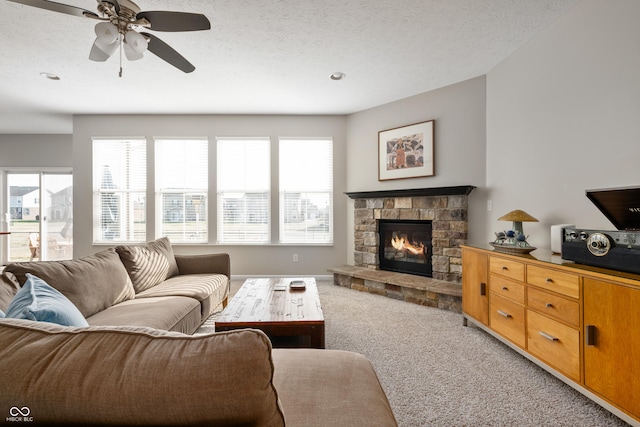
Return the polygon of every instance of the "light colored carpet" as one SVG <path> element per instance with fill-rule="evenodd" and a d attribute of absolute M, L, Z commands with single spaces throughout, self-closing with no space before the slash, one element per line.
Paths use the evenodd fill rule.
<path fill-rule="evenodd" d="M 336 286 L 331 281 L 319 281 L 318 285 L 325 319 L 327 348 L 355 351 L 363 354 L 370 359 L 386 392 L 400 427 L 435 426 L 626 426 L 627 424 L 478 328 L 462 326 L 462 315 L 447 311 L 421 306 Z M 213 332 L 212 318 L 197 333 Z M 242 282 L 233 281 L 232 292 L 236 290 Z"/>

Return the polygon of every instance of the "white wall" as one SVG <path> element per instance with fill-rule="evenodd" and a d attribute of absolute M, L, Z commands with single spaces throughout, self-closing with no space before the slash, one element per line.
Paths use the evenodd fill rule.
<path fill-rule="evenodd" d="M 81 256 L 99 251 L 104 248 L 92 245 L 92 175 L 91 138 L 98 136 L 130 137 L 141 136 L 150 141 L 155 137 L 174 137 L 203 136 L 213 141 L 220 136 L 270 136 L 274 142 L 276 137 L 334 137 L 334 245 L 325 247 L 272 245 L 262 246 L 175 245 L 175 253 L 199 253 L 226 252 L 230 254 L 232 263 L 232 274 L 237 276 L 262 275 L 327 275 L 328 268 L 343 264 L 346 257 L 346 228 L 344 216 L 346 201 L 342 194 L 345 190 L 345 131 L 346 120 L 345 116 L 286 116 L 164 115 L 135 115 L 93 116 L 74 116 L 73 152 L 74 164 L 74 256 Z M 277 179 L 277 167 L 272 167 L 272 179 Z M 299 255 L 299 262 L 293 263 L 293 253 Z M 215 220 L 208 225 L 215 228 Z M 271 196 L 277 202 L 277 193 Z"/>
<path fill-rule="evenodd" d="M 348 117 L 347 136 L 347 187 L 349 192 L 439 187 L 463 185 L 477 186 L 469 196 L 469 240 L 474 241 L 483 229 L 486 220 L 485 157 L 485 119 L 485 77 L 481 76 L 467 81 L 353 114 Z M 434 149 L 435 153 L 435 176 L 418 178 L 378 181 L 378 131 L 435 119 Z M 349 230 L 348 263 L 353 264 L 353 201 L 349 200 L 346 213 Z"/>
<path fill-rule="evenodd" d="M 514 209 L 522 209 L 539 219 L 540 223 L 525 223 L 524 229 L 532 246 L 550 248 L 549 225 L 561 223 L 573 223 L 582 228 L 601 229 L 616 229 L 585 196 L 585 190 L 591 189 L 640 185 L 640 24 L 640 0 L 583 0 L 541 34 L 487 74 L 487 179 L 488 197 L 493 200 L 493 210 L 487 219 L 485 240 L 491 238 L 493 232 L 510 228 L 508 223 L 496 222 L 497 218 Z"/>

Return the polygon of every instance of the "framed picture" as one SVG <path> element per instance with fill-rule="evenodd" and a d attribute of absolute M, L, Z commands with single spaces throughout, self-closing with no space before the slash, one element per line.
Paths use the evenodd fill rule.
<path fill-rule="evenodd" d="M 423 122 L 387 130 L 379 131 L 378 137 L 379 151 L 379 181 L 386 180 L 434 176 L 434 120 Z"/>

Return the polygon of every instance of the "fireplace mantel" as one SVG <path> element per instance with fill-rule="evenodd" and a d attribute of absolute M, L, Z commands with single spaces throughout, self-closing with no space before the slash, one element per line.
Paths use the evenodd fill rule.
<path fill-rule="evenodd" d="M 456 186 L 412 189 L 388 190 L 376 191 L 354 192 L 347 192 L 345 193 L 350 199 L 401 197 L 441 196 L 446 195 L 467 195 L 477 187 L 470 185 L 465 185 L 463 186 Z"/>

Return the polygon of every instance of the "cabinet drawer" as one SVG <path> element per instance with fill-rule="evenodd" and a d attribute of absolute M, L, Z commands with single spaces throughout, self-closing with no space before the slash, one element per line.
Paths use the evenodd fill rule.
<path fill-rule="evenodd" d="M 528 309 L 527 318 L 527 343 L 529 352 L 568 377 L 578 382 L 580 381 L 580 352 L 579 348 L 580 338 L 579 331 Z"/>
<path fill-rule="evenodd" d="M 525 310 L 523 306 L 493 293 L 490 298 L 490 327 L 497 332 L 516 344 L 523 348 L 525 347 Z"/>
<path fill-rule="evenodd" d="M 490 256 L 490 273 L 499 275 L 523 282 L 525 275 L 524 276 L 525 267 L 524 263 L 494 256 Z"/>
<path fill-rule="evenodd" d="M 532 287 L 529 287 L 527 295 L 527 303 L 528 307 L 536 310 L 547 316 L 552 317 L 578 327 L 580 326 L 580 315 L 579 302 L 566 299 Z"/>
<path fill-rule="evenodd" d="M 530 284 L 575 298 L 579 298 L 579 276 L 572 274 L 530 265 L 527 269 L 527 282 Z"/>
<path fill-rule="evenodd" d="M 490 291 L 501 296 L 522 304 L 525 302 L 525 287 L 523 283 L 513 281 L 509 279 L 496 275 L 490 275 Z"/>

